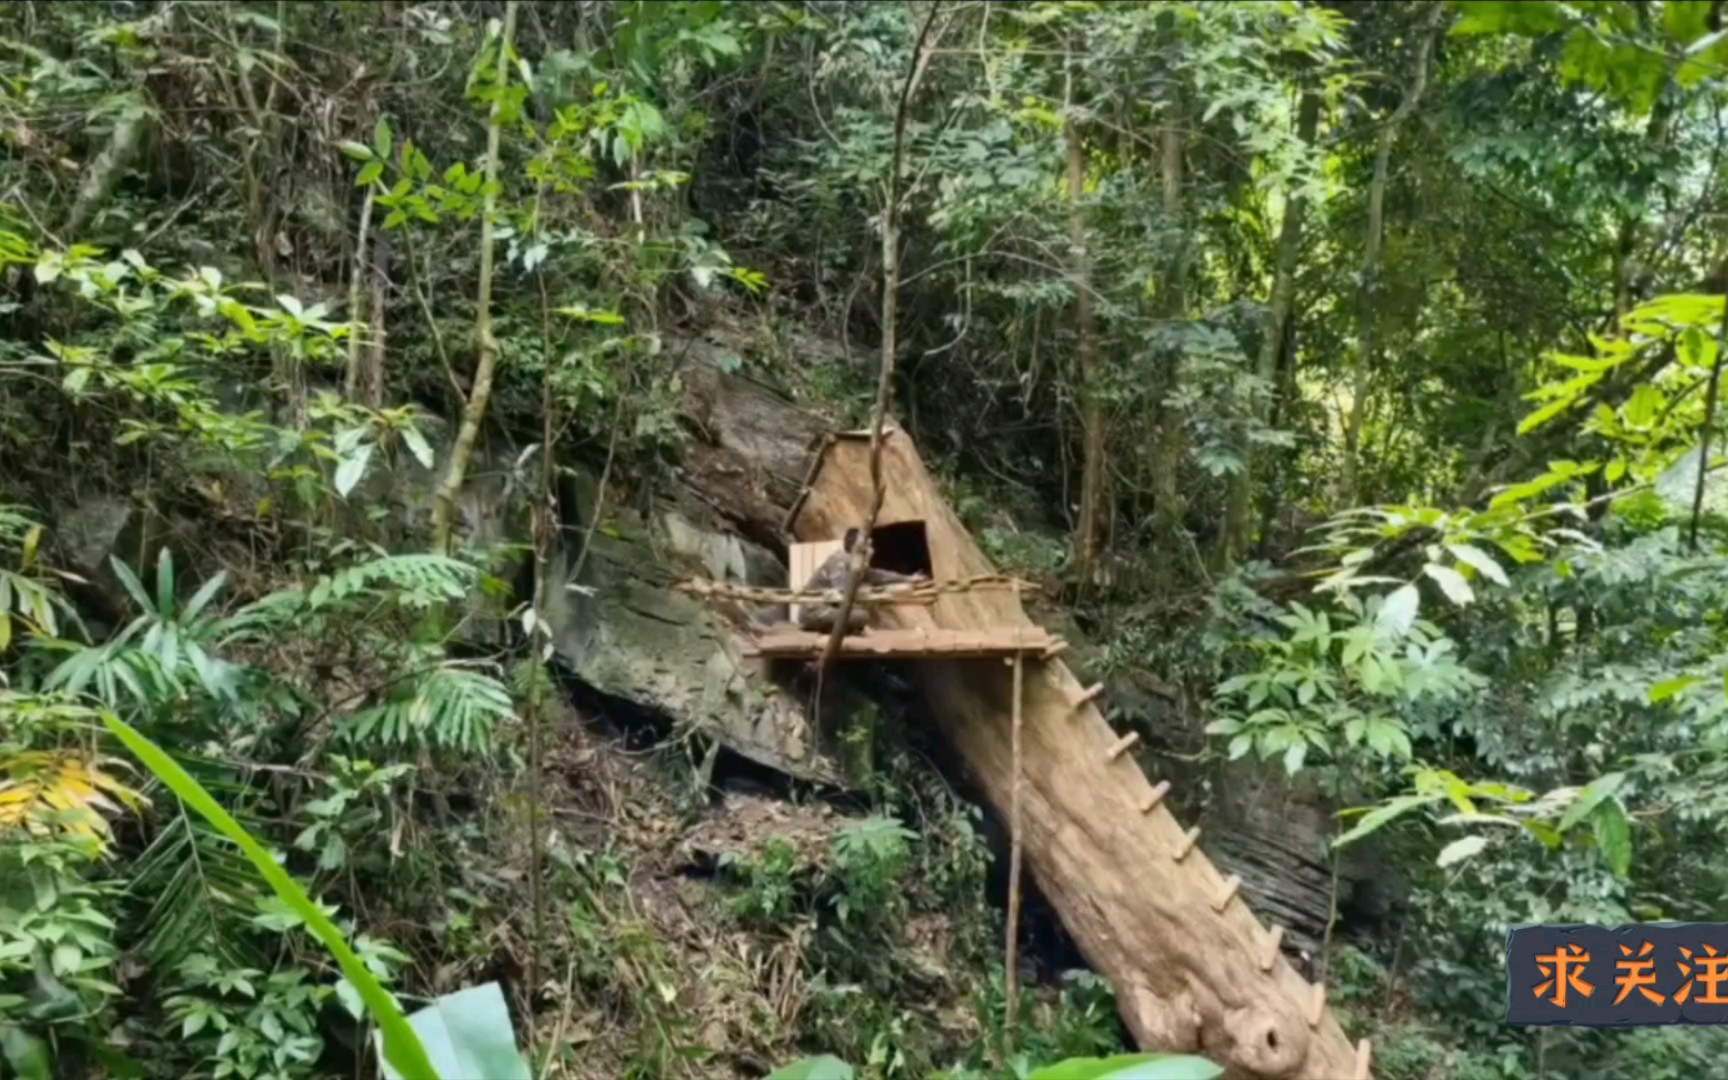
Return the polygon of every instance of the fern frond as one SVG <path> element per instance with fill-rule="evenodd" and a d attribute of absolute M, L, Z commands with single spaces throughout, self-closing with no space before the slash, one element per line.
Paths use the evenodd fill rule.
<path fill-rule="evenodd" d="M 443 665 L 402 685 L 388 700 L 354 714 L 339 725 L 343 737 L 357 743 L 376 741 L 388 746 L 425 745 L 475 754 L 489 746 L 495 724 L 515 714 L 509 691 L 498 679 L 480 672 Z"/>

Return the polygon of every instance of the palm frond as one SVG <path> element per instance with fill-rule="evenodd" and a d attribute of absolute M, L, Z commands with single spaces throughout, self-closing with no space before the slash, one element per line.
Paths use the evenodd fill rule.
<path fill-rule="evenodd" d="M 135 865 L 135 874 L 127 889 L 129 897 L 148 903 L 140 924 L 139 950 L 157 970 L 170 970 L 195 952 L 220 956 L 238 963 L 255 960 L 248 936 L 249 925 L 266 893 L 243 853 L 230 841 L 175 803 Z M 241 817 L 231 804 L 230 811 Z"/>
<path fill-rule="evenodd" d="M 104 851 L 113 837 L 107 816 L 120 814 L 122 806 L 136 810 L 148 801 L 110 772 L 109 766 L 124 766 L 124 762 L 104 757 L 89 757 L 73 752 L 27 750 L 0 757 L 0 831 L 17 828 L 42 837 L 58 832 L 95 841 Z"/>
<path fill-rule="evenodd" d="M 376 742 L 389 746 L 428 745 L 447 750 L 476 753 L 488 747 L 496 723 L 515 714 L 509 691 L 498 679 L 480 672 L 443 665 L 401 685 L 389 699 L 346 718 L 340 725 L 342 736 L 355 743 Z"/>
<path fill-rule="evenodd" d="M 388 593 L 407 606 L 423 608 L 442 602 L 461 599 L 479 579 L 479 569 L 455 559 L 427 553 L 381 557 L 321 578 L 307 585 L 278 590 L 262 597 L 215 624 L 218 639 L 224 644 L 245 639 L 258 639 L 305 620 L 309 615 L 359 598 L 374 599 Z"/>
<path fill-rule="evenodd" d="M 409 554 L 383 557 L 355 566 L 319 581 L 309 592 L 309 602 L 315 608 L 363 593 L 376 592 L 381 585 L 391 586 L 404 602 L 422 606 L 444 601 L 461 599 L 479 578 L 478 569 L 451 557 L 428 554 Z"/>

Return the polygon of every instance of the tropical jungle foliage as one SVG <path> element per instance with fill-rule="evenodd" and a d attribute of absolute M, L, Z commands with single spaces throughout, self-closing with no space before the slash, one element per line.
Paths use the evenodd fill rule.
<path fill-rule="evenodd" d="M 1728 920 L 1728 503 L 1720 480 L 1721 370 L 1728 348 L 1728 7 L 1719 0 L 1130 2 L 428 0 L 15 3 L 0 8 L 0 905 L 0 1075 L 278 1078 L 445 1074 L 491 1060 L 544 1077 L 1131 1075 L 1109 987 L 1064 951 L 1048 911 L 1024 980 L 1005 979 L 993 823 L 885 703 L 868 782 L 835 819 L 689 867 L 675 847 L 728 809 L 698 741 L 570 684 L 555 623 L 594 544 L 669 497 L 713 436 L 690 401 L 689 343 L 724 339 L 714 368 L 851 427 L 869 420 L 880 345 L 894 358 L 893 403 L 992 559 L 1048 586 L 1113 681 L 1155 681 L 1171 708 L 1127 718 L 1186 797 L 1270 787 L 1326 810 L 1312 859 L 1331 876 L 1312 959 L 1349 1034 L 1373 1037 L 1377 1077 L 1710 1076 L 1728 1047 L 1715 1029 L 1512 1029 L 1504 1025 L 1504 931 L 1516 923 Z M 1388 901 L 1370 918 L 1347 900 L 1365 858 Z M 1205 1061 L 1165 1059 L 1157 1076 L 1213 1075 Z M 776 814 L 807 806 L 806 790 L 780 783 Z"/>

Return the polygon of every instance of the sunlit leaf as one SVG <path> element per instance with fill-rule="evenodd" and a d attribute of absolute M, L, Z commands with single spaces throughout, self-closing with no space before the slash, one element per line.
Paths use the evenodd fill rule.
<path fill-rule="evenodd" d="M 1472 857 L 1486 847 L 1488 842 L 1485 836 L 1473 835 L 1460 838 L 1447 845 L 1440 853 L 1436 861 L 1437 866 L 1443 868 Z"/>
<path fill-rule="evenodd" d="M 1468 565 L 1499 585 L 1508 586 L 1510 583 L 1504 571 L 1493 557 L 1480 549 L 1468 544 L 1451 544 L 1446 547 L 1459 561 Z"/>
<path fill-rule="evenodd" d="M 1390 593 L 1382 604 L 1376 617 L 1376 626 L 1392 638 L 1402 637 L 1414 622 L 1419 607 L 1419 593 L 1414 583 L 1409 583 Z"/>
<path fill-rule="evenodd" d="M 1562 833 L 1567 832 L 1605 800 L 1611 797 L 1616 793 L 1624 779 L 1624 773 L 1614 772 L 1595 779 L 1580 790 L 1561 818 L 1557 829 Z"/>
<path fill-rule="evenodd" d="M 1435 563 L 1429 563 L 1424 566 L 1424 572 L 1439 584 L 1442 590 L 1452 602 L 1461 606 L 1471 603 L 1474 599 L 1474 592 L 1462 575 L 1450 567 Z"/>
<path fill-rule="evenodd" d="M 1591 817 L 1594 836 L 1606 862 L 1617 877 L 1624 878 L 1629 872 L 1632 848 L 1630 823 L 1624 807 L 1617 798 L 1608 798 L 1599 804 Z"/>

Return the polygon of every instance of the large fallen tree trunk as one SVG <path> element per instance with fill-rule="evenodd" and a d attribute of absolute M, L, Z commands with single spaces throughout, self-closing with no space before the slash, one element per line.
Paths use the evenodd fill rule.
<path fill-rule="evenodd" d="M 1123 1019 L 1143 1049 L 1201 1052 L 1226 1066 L 1229 1077 L 1344 1079 L 1367 1075 L 1366 1044 L 1354 1051 L 1342 1029 L 1324 1007 L 1324 996 L 1280 956 L 1278 935 L 1261 926 L 1238 893 L 1239 881 L 1224 878 L 1197 845 L 1198 829 L 1184 832 L 1094 703 L 1097 693 L 1084 690 L 1063 662 L 1052 657 L 1026 666 L 1023 704 L 1023 844 L 1028 866 L 1085 956 L 1114 985 Z M 1006 820 L 1014 782 L 1009 669 L 1000 659 L 973 661 L 932 659 L 911 663 L 934 719 L 996 809 Z M 885 433 L 882 470 L 887 490 L 878 528 L 921 522 L 931 575 L 940 580 L 995 572 L 944 500 L 904 432 Z M 868 441 L 844 435 L 827 443 L 787 524 L 800 542 L 827 541 L 865 520 L 872 498 Z M 1012 592 L 978 591 L 941 594 L 931 606 L 883 609 L 881 625 L 907 629 L 978 630 L 1032 626 Z"/>

